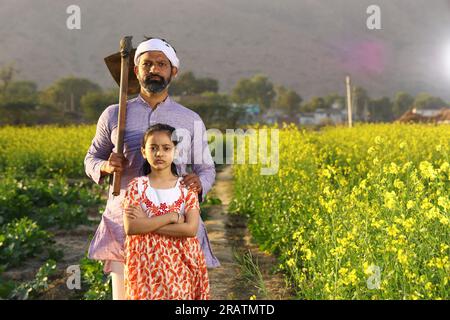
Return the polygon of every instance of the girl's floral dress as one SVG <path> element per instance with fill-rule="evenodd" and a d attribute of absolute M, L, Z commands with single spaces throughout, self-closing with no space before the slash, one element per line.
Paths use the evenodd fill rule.
<path fill-rule="evenodd" d="M 170 299 L 190 300 L 197 299 L 209 299 L 209 283 L 207 269 L 204 255 L 197 237 L 173 237 L 151 233 L 146 234 L 127 236 L 125 244 L 125 286 L 127 299 L 139 300 Z M 168 189 L 155 189 L 151 187 L 148 176 L 142 176 L 132 180 L 128 186 L 123 205 L 140 205 L 149 217 L 162 215 L 173 211 L 184 213 L 194 208 L 199 209 L 198 197 L 196 193 L 180 185 L 181 177 L 179 178 L 175 187 Z"/>

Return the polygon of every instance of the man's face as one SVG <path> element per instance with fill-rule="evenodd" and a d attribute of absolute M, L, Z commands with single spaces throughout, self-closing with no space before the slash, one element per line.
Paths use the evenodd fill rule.
<path fill-rule="evenodd" d="M 138 65 L 134 69 L 136 75 L 142 88 L 143 88 L 150 93 L 158 93 L 167 88 L 172 78 L 177 74 L 177 67 L 171 67 L 170 61 L 167 58 L 161 51 L 149 51 L 144 53 L 140 56 Z"/>

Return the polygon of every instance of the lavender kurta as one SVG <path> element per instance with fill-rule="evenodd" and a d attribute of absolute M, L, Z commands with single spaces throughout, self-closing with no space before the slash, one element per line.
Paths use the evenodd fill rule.
<path fill-rule="evenodd" d="M 103 214 L 102 219 L 89 248 L 89 258 L 98 260 L 115 261 L 124 261 L 124 242 L 126 237 L 123 226 L 123 220 L 121 204 L 128 184 L 133 178 L 142 175 L 141 169 L 144 161 L 140 150 L 142 137 L 149 126 L 158 123 L 168 124 L 177 129 L 185 129 L 190 135 L 192 144 L 185 149 L 179 147 L 180 157 L 186 159 L 177 165 L 177 170 L 180 175 L 186 173 L 187 164 L 192 164 L 192 171 L 199 176 L 203 189 L 199 199 L 203 199 L 214 183 L 215 175 L 215 168 L 208 147 L 205 125 L 197 113 L 175 102 L 169 97 L 154 110 L 139 96 L 127 102 L 126 123 L 124 138 L 124 155 L 128 161 L 127 166 L 122 174 L 120 196 L 112 196 L 112 187 L 109 188 L 109 195 L 106 208 Z M 100 117 L 97 125 L 96 134 L 84 160 L 86 174 L 97 184 L 102 184 L 105 176 L 101 177 L 100 170 L 102 163 L 108 159 L 111 152 L 118 152 L 115 144 L 117 133 L 118 105 L 112 105 L 105 109 Z M 217 259 L 212 252 L 204 223 L 201 219 L 197 236 L 200 242 L 208 267 L 216 267 L 220 265 Z M 109 264 L 105 264 L 105 271 L 110 272 Z M 199 162 L 197 155 L 203 154 Z M 194 136 L 194 129 L 197 136 Z"/>

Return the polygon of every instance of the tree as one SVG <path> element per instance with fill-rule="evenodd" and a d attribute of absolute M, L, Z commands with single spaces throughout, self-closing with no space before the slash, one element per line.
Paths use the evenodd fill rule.
<path fill-rule="evenodd" d="M 118 103 L 119 99 L 118 92 L 115 88 L 111 90 L 106 92 L 89 92 L 84 95 L 81 99 L 81 109 L 83 113 L 83 118 L 87 121 L 97 121 L 104 109 L 110 105 Z"/>
<path fill-rule="evenodd" d="M 22 101 L 11 101 L 8 103 L 0 103 L 0 123 L 3 124 L 17 125 L 22 124 L 28 124 L 32 111 L 36 108 L 35 104 L 30 103 Z"/>
<path fill-rule="evenodd" d="M 364 88 L 360 87 L 355 87 L 353 91 L 352 104 L 353 110 L 354 115 L 355 113 L 357 118 L 366 120 L 367 122 L 369 117 L 368 110 L 370 99 L 367 92 Z"/>
<path fill-rule="evenodd" d="M 37 104 L 37 87 L 35 83 L 28 81 L 9 81 L 7 85 L 2 88 L 0 95 L 0 124 L 7 124 L 15 125 L 22 124 L 32 124 L 33 120 L 33 115 L 36 110 Z"/>
<path fill-rule="evenodd" d="M 194 95 L 201 94 L 205 92 L 218 92 L 219 86 L 217 80 L 210 78 L 196 78 L 192 70 L 187 72 L 183 73 L 175 80 L 170 84 L 169 90 L 171 95 L 180 96 Z"/>
<path fill-rule="evenodd" d="M 381 122 L 387 122 L 392 121 L 394 117 L 392 109 L 392 103 L 388 97 L 383 97 L 383 98 L 375 100 L 370 101 L 369 104 L 369 111 L 370 117 L 372 121 Z"/>
<path fill-rule="evenodd" d="M 219 87 L 218 80 L 206 77 L 204 78 L 198 78 L 197 81 L 197 93 L 201 94 L 207 92 L 217 93 L 219 89 Z"/>
<path fill-rule="evenodd" d="M 206 92 L 196 96 L 185 96 L 181 98 L 180 103 L 199 114 L 207 127 L 221 128 L 223 129 L 236 127 L 238 123 L 245 115 L 245 110 L 242 108 L 232 106 L 228 96 L 226 95 L 210 92 Z"/>
<path fill-rule="evenodd" d="M 448 105 L 448 104 L 441 99 L 442 98 L 432 96 L 427 93 L 419 93 L 421 94 L 417 95 L 415 99 L 413 104 L 414 108 L 421 109 L 438 109 L 449 106 Z"/>
<path fill-rule="evenodd" d="M 405 92 L 398 92 L 395 96 L 393 104 L 393 113 L 395 117 L 396 118 L 397 118 L 404 114 L 404 113 L 412 108 L 414 102 L 414 98 L 412 96 Z"/>
<path fill-rule="evenodd" d="M 4 93 L 7 89 L 9 85 L 13 80 L 15 76 L 18 72 L 19 71 L 15 68 L 13 63 L 12 63 L 5 66 L 0 69 L 0 77 L 1 83 L 0 90 L 0 94 Z"/>
<path fill-rule="evenodd" d="M 261 74 L 257 74 L 251 78 L 248 78 L 239 80 L 235 87 L 233 88 L 231 96 L 232 100 L 237 103 L 254 103 L 259 104 L 261 108 L 266 110 L 270 108 L 276 95 L 273 84 L 270 82 L 266 76 Z"/>
<path fill-rule="evenodd" d="M 287 90 L 284 86 L 280 86 L 276 88 L 276 100 L 275 104 L 277 108 L 283 109 L 286 115 L 293 117 L 297 116 L 300 110 L 300 106 L 302 99 L 295 91 L 288 89 Z"/>
<path fill-rule="evenodd" d="M 69 112 L 73 114 L 81 114 L 81 98 L 89 92 L 101 92 L 101 88 L 96 84 L 87 79 L 71 77 L 67 77 L 59 80 L 42 92 L 40 99 L 40 103 L 54 105 L 64 112 Z"/>
<path fill-rule="evenodd" d="M 302 106 L 301 109 L 302 112 L 313 112 L 317 110 L 318 109 L 325 109 L 326 107 L 326 105 L 324 99 L 321 97 L 312 97 L 310 101 Z"/>
<path fill-rule="evenodd" d="M 329 109 L 333 108 L 334 105 L 338 106 L 338 109 L 343 109 L 345 106 L 345 97 L 338 95 L 340 94 L 334 93 L 330 93 L 332 94 L 327 95 L 324 99 L 325 108 Z"/>

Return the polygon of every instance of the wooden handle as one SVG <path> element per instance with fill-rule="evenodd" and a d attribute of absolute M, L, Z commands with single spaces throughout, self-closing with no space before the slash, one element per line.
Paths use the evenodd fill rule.
<path fill-rule="evenodd" d="M 131 36 L 127 36 L 122 38 L 120 42 L 121 62 L 121 67 L 120 90 L 119 101 L 118 124 L 118 131 L 116 145 L 117 149 L 117 153 L 123 155 L 123 144 L 125 128 L 126 118 L 127 95 L 128 87 L 129 59 L 129 55 L 132 49 Z M 121 173 L 114 172 L 113 177 L 113 195 L 117 197 L 120 193 L 121 179 Z"/>

